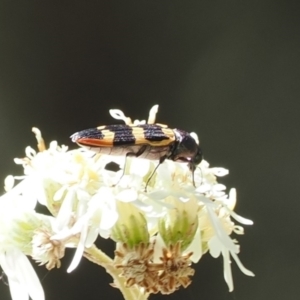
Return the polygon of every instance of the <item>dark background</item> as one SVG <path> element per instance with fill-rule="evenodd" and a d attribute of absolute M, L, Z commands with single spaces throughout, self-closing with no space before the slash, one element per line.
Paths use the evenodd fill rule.
<path fill-rule="evenodd" d="M 236 212 L 255 221 L 254 226 L 245 228 L 246 235 L 238 238 L 241 244 L 241 261 L 256 274 L 255 278 L 244 276 L 233 263 L 235 290 L 230 294 L 223 278 L 222 260 L 205 255 L 196 267 L 197 271 L 191 286 L 170 296 L 153 295 L 151 299 L 221 300 L 300 299 L 299 222 L 300 199 L 299 194 L 299 116 L 300 34 L 299 3 L 291 1 L 257 0 L 251 1 L 227 0 L 205 1 L 142 1 L 8 1 L 2 0 L 0 4 L 0 181 L 8 174 L 21 174 L 21 169 L 13 164 L 13 157 L 23 157 L 25 146 L 36 144 L 30 127 L 39 126 L 47 142 L 54 140 L 74 147 L 68 138 L 74 131 L 114 122 L 107 112 L 111 108 L 119 108 L 133 118 L 146 119 L 151 105 L 160 103 L 158 122 L 198 133 L 207 159 L 214 166 L 222 166 L 230 169 L 230 175 L 220 181 L 229 187 L 236 187 L 238 192 Z M 107 284 L 112 280 L 104 271 L 83 259 L 79 267 L 70 275 L 65 273 L 73 254 L 69 251 L 61 269 L 49 272 L 42 267 L 38 269 L 48 300 L 61 299 L 122 299 L 121 294 Z M 9 300 L 8 287 L 0 283 L 0 300 Z M 101 241 L 112 251 L 112 242 Z"/>

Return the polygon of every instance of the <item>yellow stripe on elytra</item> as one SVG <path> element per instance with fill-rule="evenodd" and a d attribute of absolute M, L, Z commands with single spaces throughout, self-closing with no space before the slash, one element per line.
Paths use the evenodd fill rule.
<path fill-rule="evenodd" d="M 175 141 L 176 138 L 173 130 L 169 128 L 162 128 L 162 132 L 167 136 L 169 137 L 169 142 L 171 141 Z"/>
<path fill-rule="evenodd" d="M 116 134 L 112 131 L 108 130 L 102 130 L 101 131 L 104 136 L 104 138 L 100 140 L 98 140 L 98 142 L 99 146 L 108 147 L 112 147 L 114 141 L 115 135 Z M 99 129 L 100 131 L 99 127 L 96 129 Z M 104 127 L 105 129 L 105 126 Z"/>
<path fill-rule="evenodd" d="M 135 140 L 135 144 L 150 144 L 149 141 L 148 141 L 145 139 L 144 130 L 142 127 L 132 127 L 132 135 L 134 136 Z"/>
<path fill-rule="evenodd" d="M 164 134 L 168 138 L 160 141 L 149 141 L 149 140 L 145 138 L 144 129 L 140 127 L 133 127 L 132 129 L 132 133 L 135 138 L 135 144 L 139 145 L 140 144 L 147 144 L 153 146 L 166 146 L 170 144 L 171 142 L 175 141 L 175 136 L 173 130 L 168 128 L 161 128 L 161 129 Z"/>

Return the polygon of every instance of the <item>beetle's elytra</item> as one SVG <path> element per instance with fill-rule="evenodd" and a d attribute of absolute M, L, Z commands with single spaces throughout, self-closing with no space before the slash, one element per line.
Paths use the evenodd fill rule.
<path fill-rule="evenodd" d="M 72 141 L 83 147 L 99 153 L 117 156 L 130 156 L 152 160 L 160 160 L 157 167 L 167 159 L 179 162 L 186 162 L 193 174 L 196 167 L 202 160 L 202 150 L 195 140 L 188 132 L 178 129 L 173 129 L 169 128 L 165 125 L 159 124 L 153 124 L 127 125 L 122 124 L 118 125 L 109 125 L 83 130 L 71 135 Z"/>

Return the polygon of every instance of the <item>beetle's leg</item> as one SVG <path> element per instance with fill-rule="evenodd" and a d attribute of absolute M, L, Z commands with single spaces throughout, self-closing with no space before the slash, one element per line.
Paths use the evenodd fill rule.
<path fill-rule="evenodd" d="M 194 174 L 196 169 L 196 165 L 192 163 L 189 163 L 188 165 L 190 170 L 192 174 L 193 187 L 194 186 L 196 189 L 195 180 Z M 201 176 L 201 180 L 200 184 L 201 186 L 202 178 L 202 171 L 200 167 Z"/>
<path fill-rule="evenodd" d="M 195 183 L 194 172 L 195 174 L 195 169 L 196 169 L 194 164 L 191 164 L 191 162 L 189 167 L 192 174 L 192 178 L 193 186 L 196 187 Z"/>
<path fill-rule="evenodd" d="M 165 155 L 161 157 L 160 156 L 159 162 L 152 173 L 151 174 L 146 183 L 145 190 L 146 193 L 147 191 L 147 187 L 150 181 L 158 168 L 165 160 L 168 156 L 169 155 Z"/>
<path fill-rule="evenodd" d="M 130 152 L 126 153 L 124 166 L 123 168 L 123 172 L 117 183 L 114 185 L 117 185 L 123 177 L 125 174 L 126 167 L 127 163 L 127 158 L 130 157 L 138 157 L 144 153 L 147 147 L 147 145 L 142 145 L 144 146 L 141 146 L 139 150 L 135 153 L 136 152 Z"/>

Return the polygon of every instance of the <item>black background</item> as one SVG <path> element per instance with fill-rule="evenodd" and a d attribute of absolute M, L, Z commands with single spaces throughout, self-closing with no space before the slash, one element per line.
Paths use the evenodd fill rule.
<path fill-rule="evenodd" d="M 25 146 L 36 144 L 30 127 L 37 126 L 47 141 L 55 140 L 73 147 L 68 137 L 77 130 L 114 122 L 107 112 L 111 108 L 120 108 L 131 118 L 146 119 L 151 105 L 158 103 L 160 107 L 157 121 L 189 131 L 196 131 L 199 135 L 206 159 L 213 165 L 229 168 L 230 174 L 221 181 L 229 187 L 236 187 L 238 192 L 236 212 L 255 221 L 254 226 L 245 228 L 246 236 L 239 237 L 242 263 L 256 274 L 255 278 L 244 276 L 233 263 L 235 290 L 230 294 L 223 278 L 222 260 L 205 255 L 196 266 L 197 271 L 191 286 L 170 296 L 153 295 L 150 299 L 214 299 L 221 300 L 300 299 L 299 222 L 300 199 L 298 190 L 299 182 L 299 103 L 300 89 L 299 84 L 300 62 L 299 3 L 290 1 L 255 0 L 251 1 L 227 0 L 203 1 L 142 1 L 2 1 L 0 7 L 0 181 L 8 174 L 21 174 L 21 169 L 13 164 L 13 157 L 23 157 Z M 47 271 L 43 266 L 38 271 L 48 300 L 61 299 L 122 299 L 121 294 L 107 284 L 112 280 L 104 271 L 83 259 L 77 269 L 69 275 L 65 273 L 73 254 L 69 251 L 60 270 Z M 0 284 L 0 300 L 9 300 L 8 287 Z M 111 254 L 114 245 L 108 241 L 101 241 Z"/>

